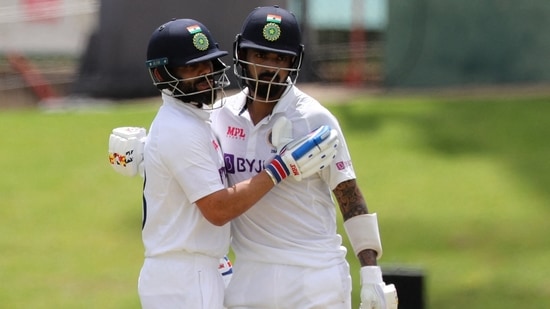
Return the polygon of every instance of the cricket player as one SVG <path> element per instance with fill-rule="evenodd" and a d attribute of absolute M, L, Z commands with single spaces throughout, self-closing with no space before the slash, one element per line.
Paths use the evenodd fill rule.
<path fill-rule="evenodd" d="M 162 103 L 146 136 L 144 128 L 115 128 L 109 138 L 109 159 L 116 171 L 131 177 L 142 170 L 144 175 L 142 237 L 145 250 L 145 259 L 139 276 L 138 291 L 142 307 L 164 309 L 178 308 L 209 309 L 223 308 L 224 282 L 218 271 L 219 262 L 228 251 L 230 239 L 230 221 L 250 208 L 271 189 L 290 178 L 298 180 L 315 174 L 330 163 L 335 156 L 338 143 L 337 132 L 326 126 L 320 126 L 298 139 L 289 142 L 283 150 L 256 173 L 247 179 L 228 186 L 222 150 L 211 128 L 209 117 L 218 92 L 229 84 L 225 72 L 229 68 L 219 59 L 228 53 L 221 50 L 207 28 L 201 23 L 192 19 L 176 19 L 163 24 L 154 31 L 148 44 L 146 64 L 154 85 L 162 92 Z"/>
<path fill-rule="evenodd" d="M 299 181 L 292 179 L 281 183 L 260 199 L 254 207 L 231 222 L 234 275 L 226 291 L 225 304 L 226 308 L 320 308 L 351 309 L 351 277 L 341 236 L 337 234 L 337 217 L 331 193 L 333 192 L 345 221 L 344 225 L 355 253 L 361 264 L 361 308 L 376 309 L 397 308 L 397 296 L 393 285 L 385 286 L 377 260 L 383 255 L 376 214 L 369 214 L 365 200 L 356 182 L 352 161 L 337 119 L 315 99 L 299 90 L 295 85 L 302 62 L 304 50 L 298 22 L 292 13 L 276 6 L 255 8 L 247 17 L 234 43 L 234 72 L 240 82 L 241 92 L 226 98 L 224 107 L 212 112 L 212 126 L 220 141 L 230 185 L 238 183 L 260 173 L 264 162 L 269 162 L 292 137 L 306 134 L 317 127 L 326 125 L 338 131 L 340 141 L 335 160 L 314 176 Z"/>

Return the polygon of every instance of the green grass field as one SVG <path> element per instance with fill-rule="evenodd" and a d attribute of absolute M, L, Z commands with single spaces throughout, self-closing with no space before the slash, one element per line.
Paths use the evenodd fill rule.
<path fill-rule="evenodd" d="M 429 309 L 488 308 L 550 308 L 550 302 L 550 223 L 550 97 L 530 97 L 505 99 L 465 98 L 452 100 L 447 98 L 374 96 L 355 100 L 349 104 L 327 105 L 338 117 L 344 130 L 361 186 L 367 198 L 370 212 L 378 212 L 385 254 L 379 263 L 385 268 L 408 267 L 422 270 L 425 275 L 425 298 Z M 83 111 L 47 112 L 32 110 L 0 112 L 0 169 L 3 175 L 0 179 L 0 240 L 1 308 L 139 308 L 136 285 L 143 254 L 140 236 L 141 210 L 141 179 L 126 178 L 114 173 L 107 161 L 107 139 L 112 127 L 125 125 L 148 126 L 158 106 L 158 100 L 135 104 L 126 104 Z M 349 258 L 354 278 L 354 300 L 357 304 L 359 288 L 357 262 L 350 254 Z"/>

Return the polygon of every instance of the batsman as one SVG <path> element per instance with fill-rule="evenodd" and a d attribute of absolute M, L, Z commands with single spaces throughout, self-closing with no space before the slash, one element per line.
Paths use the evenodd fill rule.
<path fill-rule="evenodd" d="M 228 252 L 230 243 L 230 221 L 251 208 L 272 189 L 291 180 L 298 182 L 313 176 L 330 164 L 336 155 L 339 141 L 337 131 L 322 125 L 295 139 L 286 139 L 285 144 L 248 179 L 228 185 L 225 160 L 217 138 L 212 130 L 210 115 L 219 93 L 223 94 L 223 89 L 229 84 L 225 71 L 229 68 L 219 59 L 228 53 L 220 48 L 205 25 L 193 19 L 175 19 L 161 25 L 153 31 L 147 49 L 146 67 L 153 83 L 161 93 L 162 103 L 148 131 L 140 127 L 122 127 L 113 129 L 109 139 L 109 162 L 116 172 L 126 176 L 144 176 L 142 238 L 145 251 L 145 259 L 139 275 L 138 290 L 142 308 L 149 309 L 183 308 L 206 309 L 224 309 L 224 289 L 232 272 L 231 263 L 223 256 Z"/>
<path fill-rule="evenodd" d="M 226 169 L 230 184 L 238 183 L 255 175 L 261 171 L 259 162 L 268 162 L 273 154 L 281 151 L 288 142 L 322 126 L 327 126 L 338 132 L 339 145 L 335 160 L 309 178 L 293 178 L 278 185 L 267 193 L 257 204 L 231 222 L 232 248 L 235 254 L 234 274 L 226 290 L 225 307 L 234 309 L 251 308 L 300 308 L 351 309 L 351 275 L 341 237 L 337 232 L 336 200 L 344 220 L 344 226 L 351 244 L 352 257 L 360 260 L 361 309 L 393 309 L 397 307 L 397 294 L 394 286 L 385 284 L 377 261 L 383 255 L 376 213 L 369 213 L 365 199 L 357 183 L 351 157 L 337 119 L 315 99 L 299 89 L 296 83 L 303 61 L 304 52 L 299 24 L 293 13 L 276 6 L 255 8 L 246 18 L 233 44 L 233 70 L 242 91 L 226 98 L 224 106 L 212 113 L 212 126 L 219 139 L 224 154 Z M 236 128 L 240 134 L 233 134 Z"/>

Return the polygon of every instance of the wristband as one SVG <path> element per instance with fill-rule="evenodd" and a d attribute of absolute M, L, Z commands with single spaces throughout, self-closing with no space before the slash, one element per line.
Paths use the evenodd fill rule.
<path fill-rule="evenodd" d="M 279 183 L 284 179 L 290 174 L 290 172 L 283 161 L 280 155 L 277 155 L 265 169 L 268 174 L 271 178 L 275 185 Z"/>
<path fill-rule="evenodd" d="M 277 180 L 273 174 L 272 174 L 273 172 L 268 168 L 270 167 L 266 167 L 266 170 L 265 168 L 266 173 L 270 178 L 273 182 L 275 186 L 276 185 L 278 184 Z"/>

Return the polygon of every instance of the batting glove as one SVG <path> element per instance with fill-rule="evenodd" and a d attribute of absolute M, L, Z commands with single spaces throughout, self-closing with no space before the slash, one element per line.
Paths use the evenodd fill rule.
<path fill-rule="evenodd" d="M 109 139 L 109 162 L 115 171 L 123 175 L 132 177 L 138 174 L 143 175 L 143 157 L 144 145 L 146 137 L 146 129 L 138 127 L 120 127 L 112 130 Z"/>
<path fill-rule="evenodd" d="M 397 309 L 398 303 L 397 293 L 394 284 L 387 285 L 383 282 L 381 270 L 379 266 L 365 266 L 360 269 L 361 283 L 361 303 L 359 309 Z"/>
<path fill-rule="evenodd" d="M 267 173 L 270 175 L 274 183 L 278 184 L 288 176 L 292 175 L 295 179 L 299 181 L 312 175 L 320 171 L 331 163 L 336 155 L 339 141 L 337 132 L 328 126 L 324 125 L 315 130 L 303 137 L 292 141 L 283 147 L 271 162 L 266 168 Z"/>
<path fill-rule="evenodd" d="M 279 152 L 282 148 L 286 145 L 293 141 L 293 127 L 292 123 L 289 119 L 284 116 L 282 116 L 276 120 L 273 125 L 272 130 L 272 144 L 276 147 Z"/>

